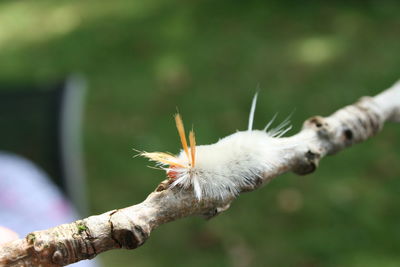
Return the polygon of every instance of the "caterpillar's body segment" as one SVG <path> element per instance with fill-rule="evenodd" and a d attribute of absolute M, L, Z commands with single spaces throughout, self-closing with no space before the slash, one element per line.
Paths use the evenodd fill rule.
<path fill-rule="evenodd" d="M 185 189 L 193 188 L 195 195 L 199 201 L 203 198 L 216 199 L 224 199 L 235 196 L 245 187 L 256 185 L 263 174 L 279 164 L 284 160 L 281 155 L 284 148 L 279 137 L 289 130 L 288 124 L 288 120 L 284 121 L 281 125 L 271 131 L 267 131 L 271 121 L 264 130 L 252 130 L 252 124 L 256 102 L 257 95 L 255 95 L 252 105 L 249 122 L 249 129 L 246 131 L 240 131 L 221 139 L 216 144 L 196 146 L 194 134 L 192 130 L 189 135 L 189 142 L 190 146 L 187 145 L 183 124 L 179 113 L 175 117 L 177 128 L 180 136 L 183 149 L 178 156 L 165 153 L 157 152 L 150 153 L 144 152 L 140 154 L 158 163 L 167 173 L 172 187 L 179 186 Z"/>

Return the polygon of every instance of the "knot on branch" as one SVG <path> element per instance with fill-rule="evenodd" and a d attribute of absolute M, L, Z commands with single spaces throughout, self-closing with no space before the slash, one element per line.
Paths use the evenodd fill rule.
<path fill-rule="evenodd" d="M 303 175 L 305 175 L 314 172 L 318 166 L 321 155 L 319 152 L 308 150 L 308 151 L 304 153 L 304 157 L 300 157 L 298 161 L 293 170 L 296 174 Z"/>
<path fill-rule="evenodd" d="M 219 207 L 214 208 L 207 212 L 202 214 L 202 218 L 203 217 L 208 220 L 212 218 L 229 209 L 230 208 L 230 204 L 231 202 L 227 203 L 226 204 Z"/>
<path fill-rule="evenodd" d="M 25 239 L 30 247 L 29 251 L 30 253 L 28 254 L 34 255 L 34 256 L 31 263 L 24 265 L 17 265 L 20 266 L 44 266 L 49 267 L 58 266 L 61 265 L 55 262 L 51 263 L 46 263 L 46 259 L 50 256 L 51 257 L 56 249 L 55 245 L 50 244 L 44 240 L 38 240 L 38 239 L 34 233 L 31 233 L 27 235 Z M 11 266 L 13 266 L 14 262 L 7 263 Z"/>
<path fill-rule="evenodd" d="M 53 266 L 63 266 L 84 259 L 90 259 L 96 256 L 96 252 L 93 244 L 92 243 L 92 237 L 90 233 L 90 229 L 86 226 L 85 220 L 80 220 L 68 225 L 62 225 L 57 228 L 50 229 L 46 231 L 31 233 L 27 235 L 25 239 L 27 243 L 31 248 L 31 253 L 35 256 L 31 259 L 35 264 L 32 266 L 44 266 L 48 267 Z M 51 259 L 50 263 L 48 259 Z"/>
<path fill-rule="evenodd" d="M 320 116 L 316 116 L 309 119 L 303 124 L 303 129 L 309 129 L 315 131 L 320 142 L 322 150 L 329 154 L 333 154 L 344 148 L 363 141 L 375 135 L 382 129 L 384 121 L 381 111 L 378 106 L 371 97 L 362 97 L 357 103 L 345 107 L 339 110 L 329 117 L 325 118 Z"/>
<path fill-rule="evenodd" d="M 303 125 L 303 129 L 309 129 L 315 131 L 320 138 L 329 138 L 329 137 L 331 133 L 330 126 L 328 122 L 325 117 L 319 116 L 313 116 L 305 121 Z"/>
<path fill-rule="evenodd" d="M 380 109 L 371 97 L 363 97 L 356 104 L 347 106 L 333 114 L 328 120 L 335 126 L 332 132 L 332 138 L 331 140 L 334 145 L 330 153 L 333 153 L 344 148 L 363 141 L 375 135 L 383 128 L 384 118 Z"/>
<path fill-rule="evenodd" d="M 149 236 L 149 233 L 143 227 L 139 225 L 140 219 L 137 221 L 133 220 L 127 216 L 120 210 L 116 210 L 114 213 L 110 214 L 110 220 L 109 220 L 111 231 L 111 237 L 114 241 L 116 243 L 117 247 L 129 249 L 134 249 L 142 245 L 146 241 Z"/>

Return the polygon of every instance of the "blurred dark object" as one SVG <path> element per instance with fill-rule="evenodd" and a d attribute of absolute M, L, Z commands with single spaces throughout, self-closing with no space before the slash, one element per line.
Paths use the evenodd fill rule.
<path fill-rule="evenodd" d="M 81 143 L 81 126 L 86 84 L 84 78 L 78 75 L 72 75 L 61 82 L 49 87 L 18 86 L 0 85 L 0 150 L 11 152 L 28 158 L 45 170 L 53 180 L 62 190 L 72 202 L 81 215 L 85 215 L 87 211 L 87 202 L 85 194 L 85 182 Z"/>

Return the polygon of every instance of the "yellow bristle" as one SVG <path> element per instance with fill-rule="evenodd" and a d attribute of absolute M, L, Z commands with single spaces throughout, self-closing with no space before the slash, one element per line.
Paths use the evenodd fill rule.
<path fill-rule="evenodd" d="M 182 145 L 183 148 L 186 154 L 189 161 L 190 161 L 190 156 L 189 154 L 187 142 L 185 134 L 183 122 L 181 117 L 179 113 L 175 115 L 175 119 L 176 125 L 180 138 Z"/>
<path fill-rule="evenodd" d="M 171 166 L 175 166 L 185 168 L 187 167 L 175 161 L 179 160 L 174 156 L 167 153 L 159 152 L 142 152 L 141 155 L 151 160 L 166 164 Z"/>

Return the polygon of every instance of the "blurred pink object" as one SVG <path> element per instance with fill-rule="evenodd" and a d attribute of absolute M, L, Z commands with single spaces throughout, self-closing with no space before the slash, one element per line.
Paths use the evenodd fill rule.
<path fill-rule="evenodd" d="M 2 227 L 0 229 L 0 242 L 6 242 L 19 237 L 24 237 L 30 232 L 47 229 L 62 224 L 74 221 L 79 218 L 74 208 L 58 187 L 53 183 L 46 173 L 30 161 L 17 155 L 3 152 L 0 152 L 0 223 Z M 99 266 L 95 260 L 83 261 L 73 264 L 74 266 L 89 267 Z"/>
<path fill-rule="evenodd" d="M 16 239 L 18 239 L 18 234 L 12 231 L 7 228 L 0 226 L 0 244 L 6 243 L 12 241 Z"/>

